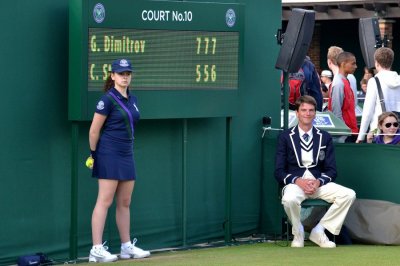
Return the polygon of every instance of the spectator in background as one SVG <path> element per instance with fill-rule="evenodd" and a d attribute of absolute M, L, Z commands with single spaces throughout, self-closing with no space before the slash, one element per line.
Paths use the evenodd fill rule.
<path fill-rule="evenodd" d="M 316 100 L 317 104 L 317 111 L 322 111 L 323 99 L 321 89 L 321 85 L 320 78 L 316 70 L 314 65 L 311 61 L 309 57 L 307 56 L 298 72 L 294 73 L 289 73 L 289 109 L 295 110 L 295 103 L 297 99 L 301 96 L 306 95 L 312 96 Z"/>
<path fill-rule="evenodd" d="M 327 106 L 329 95 L 329 87 L 330 87 L 332 82 L 333 76 L 332 72 L 329 70 L 323 70 L 321 73 L 320 78 L 321 76 L 321 90 L 323 98 L 323 111 L 325 111 L 327 110 Z"/>
<path fill-rule="evenodd" d="M 348 75 L 347 78 L 349 80 L 350 86 L 353 92 L 354 96 L 354 100 L 355 108 L 357 107 L 358 103 L 357 93 L 358 91 L 357 85 L 357 81 L 354 75 L 354 73 L 352 73 Z"/>
<path fill-rule="evenodd" d="M 363 96 L 365 97 L 367 90 L 367 86 L 368 80 L 366 79 L 362 79 L 360 82 L 361 91 Z"/>
<path fill-rule="evenodd" d="M 341 47 L 335 46 L 331 46 L 328 50 L 327 57 L 327 61 L 329 69 L 331 70 L 334 76 L 339 73 L 339 67 L 337 63 L 337 56 L 344 51 Z M 356 109 L 357 103 L 358 105 L 357 92 L 357 82 L 355 76 L 352 74 L 347 75 L 350 85 L 354 95 L 354 106 Z"/>
<path fill-rule="evenodd" d="M 335 116 L 344 121 L 344 122 L 350 129 L 353 135 L 347 138 L 345 142 L 354 142 L 356 138 L 358 131 L 354 102 L 354 94 L 350 86 L 350 81 L 346 78 L 349 74 L 353 74 L 357 67 L 355 57 L 352 53 L 348 52 L 342 52 L 337 56 L 336 61 L 339 68 L 338 74 L 335 75 L 332 84 L 330 93 L 330 97 L 328 103 L 328 108 Z"/>
<path fill-rule="evenodd" d="M 369 132 L 367 136 L 367 142 L 370 143 L 384 144 L 399 145 L 400 143 L 400 134 L 398 118 L 396 114 L 392 112 L 385 112 L 378 116 L 378 128 L 377 132 L 373 131 Z"/>
<path fill-rule="evenodd" d="M 358 91 L 358 99 L 360 103 L 364 103 L 364 101 L 366 94 L 367 88 L 367 84 L 368 80 L 364 78 L 360 81 L 360 86 L 361 90 Z"/>
<path fill-rule="evenodd" d="M 390 71 L 394 60 L 394 54 L 393 50 L 387 47 L 381 47 L 376 50 L 374 54 L 375 65 L 377 72 L 376 76 L 368 81 L 366 95 L 364 103 L 359 135 L 356 142 L 359 143 L 364 141 L 368 129 L 373 130 L 377 128 L 378 124 L 378 116 L 382 113 L 382 109 L 378 92 L 377 85 L 375 78 L 378 78 L 381 85 L 386 111 L 400 111 L 400 76 L 394 71 Z"/>
<path fill-rule="evenodd" d="M 329 97 L 329 92 L 328 94 L 329 90 L 328 87 L 323 83 L 321 83 L 321 91 L 323 98 L 323 103 L 326 103 L 327 102 Z"/>
<path fill-rule="evenodd" d="M 369 68 L 365 66 L 364 68 L 364 72 L 363 79 L 366 79 L 367 81 L 371 78 L 374 77 L 375 74 L 373 69 L 371 68 Z"/>
<path fill-rule="evenodd" d="M 324 83 L 327 88 L 329 88 L 332 82 L 333 76 L 332 72 L 329 70 L 323 70 L 321 73 L 321 82 Z"/>
<path fill-rule="evenodd" d="M 321 73 L 321 89 L 322 95 L 324 99 L 324 103 L 326 101 L 327 103 L 329 96 L 328 92 L 330 85 L 331 87 L 333 75 L 331 71 L 329 70 L 323 70 Z"/>

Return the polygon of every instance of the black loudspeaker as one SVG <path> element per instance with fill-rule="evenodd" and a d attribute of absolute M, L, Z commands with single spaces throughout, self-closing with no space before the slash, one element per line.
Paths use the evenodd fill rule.
<path fill-rule="evenodd" d="M 286 72 L 291 73 L 297 72 L 300 68 L 303 62 L 308 51 L 309 47 L 312 37 L 314 29 L 315 19 L 315 12 L 310 10 L 306 10 L 297 8 L 294 8 L 289 19 L 288 25 L 283 37 L 283 42 L 274 68 L 280 69 Z"/>
<path fill-rule="evenodd" d="M 359 40 L 363 57 L 365 64 L 368 68 L 375 68 L 374 59 L 374 54 L 376 49 L 380 47 L 381 39 L 378 20 L 377 18 L 360 18 L 359 23 Z"/>

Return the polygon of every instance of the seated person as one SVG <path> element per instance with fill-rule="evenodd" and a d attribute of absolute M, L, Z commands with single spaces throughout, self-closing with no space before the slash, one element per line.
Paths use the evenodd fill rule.
<path fill-rule="evenodd" d="M 361 89 L 362 90 L 358 91 L 358 98 L 360 101 L 360 102 L 364 103 L 365 98 L 367 90 L 367 84 L 368 80 L 364 79 L 363 78 L 360 82 L 360 85 Z"/>
<path fill-rule="evenodd" d="M 291 244 L 292 247 L 304 247 L 304 228 L 300 220 L 301 204 L 305 199 L 321 199 L 333 204 L 320 221 L 312 230 L 310 234 L 309 239 L 323 248 L 333 248 L 337 245 L 328 239 L 325 233 L 325 229 L 335 235 L 339 234 L 348 211 L 356 196 L 353 190 L 334 183 L 336 176 L 336 163 L 332 138 L 328 132 L 319 129 L 313 126 L 313 121 L 316 115 L 316 102 L 314 98 L 309 96 L 302 96 L 296 100 L 296 115 L 298 119 L 298 125 L 282 132 L 279 137 L 276 154 L 275 171 L 275 178 L 283 188 L 282 193 L 282 203 L 286 213 L 292 225 L 292 232 L 294 238 Z"/>
<path fill-rule="evenodd" d="M 367 138 L 368 143 L 387 144 L 397 145 L 400 144 L 400 134 L 398 118 L 396 114 L 392 112 L 385 112 L 378 116 L 378 129 L 372 131 L 368 133 Z"/>

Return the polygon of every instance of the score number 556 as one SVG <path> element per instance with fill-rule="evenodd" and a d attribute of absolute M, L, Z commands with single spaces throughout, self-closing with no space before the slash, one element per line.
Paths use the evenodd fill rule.
<path fill-rule="evenodd" d="M 216 68 L 216 66 L 214 65 L 196 65 L 196 82 L 215 82 L 217 77 Z"/>

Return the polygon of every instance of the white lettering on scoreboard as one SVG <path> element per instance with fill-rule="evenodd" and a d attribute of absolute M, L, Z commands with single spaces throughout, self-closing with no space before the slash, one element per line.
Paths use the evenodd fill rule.
<path fill-rule="evenodd" d="M 182 11 L 160 10 L 143 10 L 142 13 L 142 20 L 145 21 L 152 21 L 161 22 L 165 21 L 166 22 L 170 21 L 177 22 L 191 22 L 193 18 L 193 13 L 190 11 Z"/>

